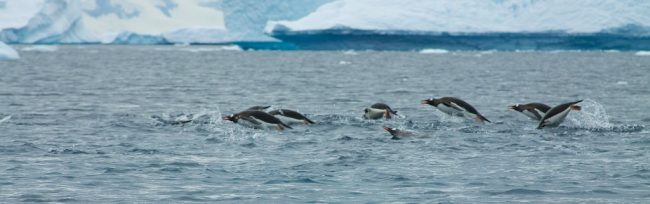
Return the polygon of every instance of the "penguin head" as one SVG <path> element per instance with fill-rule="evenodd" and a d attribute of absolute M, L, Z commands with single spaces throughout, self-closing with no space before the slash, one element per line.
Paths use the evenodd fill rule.
<path fill-rule="evenodd" d="M 421 103 L 422 104 L 426 104 L 430 105 L 435 106 L 437 107 L 440 103 L 437 99 L 433 98 L 429 98 L 429 99 L 422 100 Z"/>
<path fill-rule="evenodd" d="M 395 135 L 397 134 L 398 130 L 399 129 L 387 127 L 383 127 L 383 129 L 389 133 L 394 136 Z"/>
<path fill-rule="evenodd" d="M 224 115 L 223 120 L 228 120 L 236 123 L 237 122 L 239 118 L 238 115 L 234 114 L 229 115 L 225 116 Z"/>
<path fill-rule="evenodd" d="M 516 105 L 512 105 L 511 104 L 510 109 L 520 112 L 524 109 L 522 109 L 520 104 L 514 104 Z"/>

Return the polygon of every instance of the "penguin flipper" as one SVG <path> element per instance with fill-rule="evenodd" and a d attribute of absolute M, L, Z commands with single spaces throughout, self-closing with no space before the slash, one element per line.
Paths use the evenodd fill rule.
<path fill-rule="evenodd" d="M 448 107 L 450 107 L 459 111 L 463 111 L 464 110 L 460 108 L 456 105 L 451 102 L 442 102 L 442 104 Z"/>
<path fill-rule="evenodd" d="M 257 125 L 261 125 L 261 123 L 253 118 L 246 116 L 239 118 L 247 121 L 253 124 Z"/>
<path fill-rule="evenodd" d="M 526 110 L 530 112 L 538 119 L 538 120 L 543 118 L 543 116 L 541 116 L 537 110 L 533 108 Z"/>

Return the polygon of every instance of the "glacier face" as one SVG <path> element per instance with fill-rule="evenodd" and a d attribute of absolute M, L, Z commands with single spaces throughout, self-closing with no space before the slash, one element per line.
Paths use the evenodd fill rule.
<path fill-rule="evenodd" d="M 454 1 L 436 0 L 427 1 L 415 0 L 337 0 L 321 6 L 314 12 L 298 20 L 290 21 L 270 21 L 265 29 L 267 33 L 292 31 L 296 32 L 346 28 L 362 30 L 368 30 L 392 32 L 402 32 L 475 33 L 525 33 L 548 32 L 579 33 L 592 33 L 618 29 L 624 27 L 634 27 L 645 28 L 650 27 L 650 1 L 622 0 L 574 0 L 570 1 L 558 0 L 458 0 Z M 650 33 L 639 33 L 646 36 Z"/>
<path fill-rule="evenodd" d="M 225 23 L 228 30 L 231 34 L 235 36 L 232 41 L 277 41 L 264 33 L 264 29 L 268 21 L 279 20 L 296 20 L 309 14 L 325 3 L 331 2 L 333 0 L 266 0 L 262 1 L 256 0 L 225 0 L 211 5 L 215 8 L 223 10 L 226 19 Z"/>
<path fill-rule="evenodd" d="M 18 59 L 19 57 L 18 53 L 12 48 L 1 41 L 0 42 L 0 60 L 9 60 Z"/>

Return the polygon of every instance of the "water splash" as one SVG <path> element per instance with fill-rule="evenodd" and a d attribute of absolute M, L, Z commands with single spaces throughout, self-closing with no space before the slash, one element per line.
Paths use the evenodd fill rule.
<path fill-rule="evenodd" d="M 591 99 L 585 99 L 580 105 L 583 110 L 572 113 L 572 117 L 570 117 L 570 121 L 576 126 L 581 128 L 590 129 L 611 129 L 615 126 L 609 122 L 609 118 L 603 105 Z"/>

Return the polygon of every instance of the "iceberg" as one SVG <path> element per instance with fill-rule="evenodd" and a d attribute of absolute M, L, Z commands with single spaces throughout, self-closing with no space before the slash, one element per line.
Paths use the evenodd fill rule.
<path fill-rule="evenodd" d="M 117 0 L 46 0 L 14 1 L 0 0 L 0 40 L 10 43 L 44 44 L 67 43 L 91 43 L 148 44 L 157 43 L 166 44 L 170 42 L 216 42 L 223 37 L 225 29 L 222 12 L 213 8 L 201 6 L 207 0 L 145 0 L 139 1 Z M 179 39 L 182 35 L 187 35 L 183 39 Z"/>
<path fill-rule="evenodd" d="M 552 0 L 530 1 L 506 0 L 466 0 L 450 1 L 388 0 L 379 2 L 375 0 L 337 0 L 320 6 L 315 12 L 297 20 L 268 21 L 264 31 L 273 37 L 293 44 L 300 49 L 340 50 L 357 49 L 367 49 L 420 50 L 429 48 L 453 50 L 513 50 L 602 49 L 633 50 L 650 48 L 650 8 L 650 1 L 618 0 L 582 0 L 568 1 Z"/>
<path fill-rule="evenodd" d="M 247 1 L 237 0 L 140 0 L 136 1 L 124 0 L 31 0 L 27 1 L 11 0 L 0 0 L 0 40 L 12 43 L 52 44 L 56 43 L 155 44 L 181 43 L 186 44 L 221 44 L 233 42 L 242 42 L 253 46 L 268 47 L 283 46 L 280 41 L 265 34 L 264 28 L 268 20 L 296 20 L 309 14 L 321 5 L 333 0 L 312 0 L 308 1 L 298 0 Z"/>
<path fill-rule="evenodd" d="M 428 1 L 412 0 L 273 0 L 264 1 L 244 0 L 24 0 L 0 0 L 0 41 L 7 43 L 45 44 L 74 43 L 137 44 L 235 44 L 244 49 L 284 49 L 355 50 L 408 50 L 419 51 L 424 49 L 467 50 L 546 50 L 579 49 L 628 50 L 650 50 L 650 5 L 650 1 L 622 0 L 459 0 L 455 1 L 435 0 Z"/>
<path fill-rule="evenodd" d="M 264 33 L 264 29 L 268 21 L 281 20 L 297 20 L 315 11 L 320 6 L 333 0 L 269 0 L 265 1 L 245 0 L 224 0 L 217 5 L 213 5 L 214 8 L 223 10 L 225 19 L 225 26 L 234 37 L 233 41 L 259 42 L 270 41 L 278 42 L 278 40 L 270 37 Z"/>
<path fill-rule="evenodd" d="M 171 44 L 171 43 L 161 36 L 157 35 L 146 35 L 129 32 L 124 32 L 115 37 L 111 43 L 112 44 L 142 44 L 146 45 L 147 44 L 151 45 L 156 44 Z"/>
<path fill-rule="evenodd" d="M 78 1 L 70 0 L 48 0 L 33 17 L 30 18 L 25 25 L 18 28 L 4 28 L 0 34 L 0 41 L 12 43 L 37 43 L 42 44 L 65 43 L 73 43 L 92 42 L 96 41 L 90 33 L 85 30 L 83 24 L 79 23 L 79 19 L 81 14 L 81 5 Z M 8 13 L 17 13 L 17 11 L 11 11 Z M 11 0 L 9 3 L 15 2 Z"/>
<path fill-rule="evenodd" d="M 19 56 L 17 52 L 12 48 L 1 41 L 0 42 L 0 60 L 12 60 L 19 59 Z"/>

